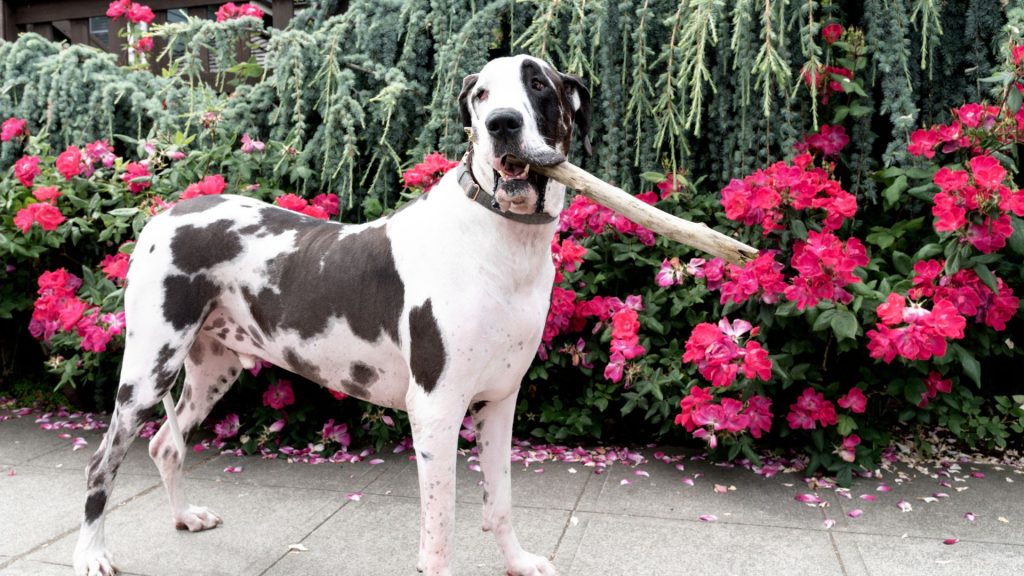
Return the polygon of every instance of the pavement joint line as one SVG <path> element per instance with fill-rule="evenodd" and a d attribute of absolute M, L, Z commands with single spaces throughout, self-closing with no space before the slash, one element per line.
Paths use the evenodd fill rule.
<path fill-rule="evenodd" d="M 552 561 L 556 558 L 562 543 L 570 527 L 576 512 L 590 482 L 594 475 L 588 475 L 571 509 L 557 541 L 551 556 Z M 575 553 L 573 557 L 575 559 Z"/>
<path fill-rule="evenodd" d="M 930 536 L 903 534 L 852 531 L 844 529 L 830 530 L 831 533 L 855 536 L 867 536 L 899 539 L 904 540 L 919 540 L 932 542 L 944 539 L 940 536 Z M 1004 546 L 1015 548 L 1024 548 L 1024 543 L 1013 543 L 1009 542 L 967 538 L 959 538 L 959 544 L 978 544 Z"/>
<path fill-rule="evenodd" d="M 588 510 L 579 511 L 584 514 L 599 516 L 638 519 L 644 519 L 705 525 L 709 523 L 695 518 L 673 517 L 609 512 Z M 815 533 L 826 531 L 821 528 L 814 528 L 747 522 L 720 519 L 710 524 L 720 525 L 787 530 Z M 869 534 L 881 536 L 900 537 L 892 534 Z M 847 531 L 837 531 L 852 534 L 861 534 Z M 926 537 L 919 537 L 923 539 L 929 539 Z"/>
<path fill-rule="evenodd" d="M 352 501 L 344 499 L 335 510 L 328 515 L 319 523 L 310 530 L 306 535 L 299 539 L 297 543 L 300 544 L 307 540 L 311 535 L 330 520 Z M 291 553 L 291 549 L 284 552 L 267 567 L 259 573 L 259 576 L 263 576 L 277 565 L 281 561 Z M 381 470 L 371 479 L 363 484 L 360 491 L 375 482 L 389 470 L 393 466 L 388 466 Z"/>
<path fill-rule="evenodd" d="M 15 562 L 43 549 L 60 540 L 80 530 L 80 526 L 76 526 L 61 533 L 19 555 L 13 556 L 0 565 L 0 569 L 7 568 Z M 140 491 L 123 501 L 104 511 L 104 517 L 109 515 L 115 513 L 122 508 L 151 493 L 164 485 L 162 479 L 158 479 L 154 484 Z M 192 469 L 189 468 L 182 471 L 183 475 Z M 205 463 L 196 462 L 193 467 L 198 466 Z M 211 462 L 220 458 L 218 454 Z"/>
<path fill-rule="evenodd" d="M 848 576 L 848 572 L 833 533 L 829 529 L 828 534 L 830 545 L 834 553 L 840 568 L 841 572 L 844 576 Z"/>

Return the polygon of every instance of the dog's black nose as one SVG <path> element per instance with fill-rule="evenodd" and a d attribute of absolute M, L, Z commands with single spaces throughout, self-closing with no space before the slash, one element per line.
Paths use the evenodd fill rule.
<path fill-rule="evenodd" d="M 520 112 L 510 108 L 502 108 L 494 111 L 487 118 L 485 125 L 490 135 L 496 140 L 510 140 L 518 136 L 523 126 L 523 118 Z"/>

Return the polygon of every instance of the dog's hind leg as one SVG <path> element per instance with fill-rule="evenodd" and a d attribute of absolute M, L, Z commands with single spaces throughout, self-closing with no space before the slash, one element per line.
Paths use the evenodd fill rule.
<path fill-rule="evenodd" d="M 119 388 L 115 406 L 108 429 L 86 470 L 88 495 L 74 556 L 76 574 L 90 576 L 107 576 L 116 573 L 105 547 L 103 527 L 104 523 L 104 511 L 119 467 L 143 423 L 154 415 L 156 406 L 173 384 L 187 351 L 181 344 L 167 343 L 157 345 L 145 337 L 135 336 L 130 329 L 127 338 Z M 179 335 L 186 336 L 191 340 L 191 334 Z"/>
<path fill-rule="evenodd" d="M 549 560 L 523 550 L 514 531 L 511 520 L 511 488 L 510 471 L 512 427 L 518 393 L 514 392 L 502 400 L 472 404 L 471 410 L 476 430 L 476 439 L 481 468 L 484 478 L 483 491 L 483 530 L 493 532 L 504 558 L 508 576 L 554 576 L 557 572 Z"/>
<path fill-rule="evenodd" d="M 241 367 L 238 356 L 215 339 L 204 334 L 196 338 L 191 347 L 185 363 L 185 378 L 183 390 L 175 409 L 182 435 L 186 436 L 204 420 L 214 405 L 226 392 L 239 376 Z M 169 421 L 165 422 L 149 443 L 149 453 L 159 470 L 170 501 L 173 521 L 176 528 L 195 532 L 213 528 L 222 523 L 221 519 L 207 508 L 190 505 L 185 498 L 182 486 L 182 475 L 185 453 L 180 455 L 173 439 Z"/>

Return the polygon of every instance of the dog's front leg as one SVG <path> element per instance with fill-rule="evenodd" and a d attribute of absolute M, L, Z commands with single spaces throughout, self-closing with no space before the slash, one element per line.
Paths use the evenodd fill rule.
<path fill-rule="evenodd" d="M 439 389 L 430 394 L 418 389 L 407 397 L 409 418 L 411 424 L 417 460 L 421 512 L 420 519 L 420 547 L 417 569 L 429 576 L 451 576 L 454 536 L 456 461 L 458 434 L 467 407 L 461 398 L 445 397 Z"/>
<path fill-rule="evenodd" d="M 483 531 L 492 531 L 504 557 L 508 576 L 556 576 L 556 570 L 548 559 L 526 551 L 521 547 L 511 522 L 511 483 L 510 476 L 512 427 L 518 390 L 502 400 L 473 405 L 472 413 L 475 425 L 481 468 L 484 475 L 483 512 Z"/>

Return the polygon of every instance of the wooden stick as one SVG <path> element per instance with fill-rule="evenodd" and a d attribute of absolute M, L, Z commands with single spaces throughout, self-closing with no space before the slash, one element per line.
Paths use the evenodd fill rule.
<path fill-rule="evenodd" d="M 562 183 L 594 201 L 619 213 L 635 223 L 678 242 L 706 252 L 734 264 L 742 264 L 758 256 L 758 250 L 712 229 L 705 224 L 692 222 L 672 215 L 645 203 L 624 191 L 601 180 L 579 167 L 566 161 L 555 166 L 547 167 L 531 165 L 532 170 Z"/>

